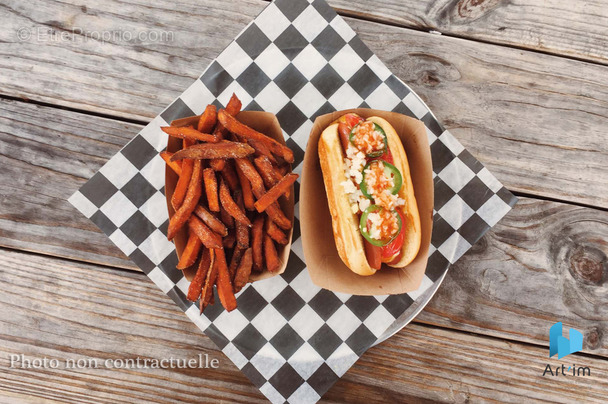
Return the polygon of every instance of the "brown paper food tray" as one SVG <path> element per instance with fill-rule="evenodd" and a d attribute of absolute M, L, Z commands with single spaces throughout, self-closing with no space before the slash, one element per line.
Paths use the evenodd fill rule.
<path fill-rule="evenodd" d="M 238 120 L 260 132 L 265 134 L 285 145 L 283 134 L 278 121 L 274 114 L 266 112 L 254 111 L 242 111 L 237 116 Z M 287 265 L 292 240 L 293 230 L 293 226 L 288 235 L 288 241 L 287 245 L 283 246 L 277 244 L 277 252 L 282 265 L 277 272 L 273 273 L 266 271 L 258 274 L 253 272 L 250 277 L 251 282 L 268 278 L 275 276 L 284 272 Z M 167 166 L 165 176 L 165 191 L 168 210 L 170 219 L 175 212 L 170 202 L 178 180 L 177 174 Z M 188 235 L 187 226 L 184 226 L 178 233 L 173 241 L 175 245 L 178 259 L 186 246 Z M 293 223 L 294 213 L 294 194 L 292 185 L 289 201 L 285 201 L 285 198 L 280 198 L 279 203 L 284 213 Z M 169 137 L 167 151 L 174 152 L 182 148 L 182 140 L 174 137 Z M 198 123 L 197 117 L 188 117 L 173 121 L 172 126 L 183 126 Z M 186 278 L 191 281 L 196 272 L 197 266 L 196 264 L 183 271 Z M 203 191 L 203 199 L 205 198 Z"/>
<path fill-rule="evenodd" d="M 306 264 L 313 283 L 328 290 L 358 295 L 371 295 L 400 294 L 416 290 L 422 282 L 427 263 L 432 230 L 434 195 L 431 154 L 425 127 L 421 121 L 397 113 L 368 109 L 352 109 L 319 116 L 315 121 L 309 137 L 303 164 L 300 199 L 300 212 L 301 234 Z M 354 112 L 365 118 L 377 116 L 385 119 L 394 127 L 402 142 L 407 156 L 421 221 L 422 238 L 419 252 L 415 259 L 408 265 L 402 268 L 393 268 L 385 265 L 372 276 L 361 276 L 351 271 L 339 257 L 334 240 L 330 213 L 318 153 L 318 141 L 323 130 L 339 117 L 350 112 Z"/>

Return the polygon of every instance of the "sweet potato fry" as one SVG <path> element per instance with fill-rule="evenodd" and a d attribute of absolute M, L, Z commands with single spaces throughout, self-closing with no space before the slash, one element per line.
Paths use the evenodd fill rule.
<path fill-rule="evenodd" d="M 270 150 L 274 154 L 282 157 L 286 161 L 290 163 L 294 163 L 294 156 L 292 151 L 287 147 L 281 144 L 275 140 L 255 130 L 240 122 L 234 117 L 229 114 L 225 111 L 220 110 L 218 114 L 218 120 L 224 127 L 238 136 L 247 140 L 254 139 L 264 143 Z"/>
<path fill-rule="evenodd" d="M 170 126 L 166 127 L 161 127 L 161 130 L 166 133 L 170 136 L 183 139 L 188 139 L 201 141 L 206 142 L 218 142 L 217 138 L 211 134 L 201 132 L 193 128 L 189 127 L 177 127 Z"/>
<path fill-rule="evenodd" d="M 222 127 L 222 125 L 218 122 L 213 131 L 212 135 L 219 141 L 223 140 L 227 131 L 226 129 Z"/>
<path fill-rule="evenodd" d="M 224 308 L 229 312 L 233 310 L 238 306 L 235 298 L 230 276 L 226 261 L 224 249 L 216 249 L 215 252 L 218 272 L 217 281 L 217 286 L 218 296 Z"/>
<path fill-rule="evenodd" d="M 172 157 L 173 153 L 166 151 L 162 151 L 160 154 L 161 157 L 170 168 L 179 176 L 181 176 L 182 170 L 181 162 L 177 161 L 171 161 L 170 158 Z"/>
<path fill-rule="evenodd" d="M 234 276 L 234 283 L 233 281 L 234 289 L 234 293 L 238 293 L 247 283 L 249 281 L 249 277 L 251 273 L 253 261 L 252 258 L 252 249 L 248 248 L 244 253 L 241 258 L 238 267 Z"/>
<path fill-rule="evenodd" d="M 192 139 L 186 139 L 188 138 L 182 140 L 184 141 L 182 143 L 183 147 L 181 148 L 185 149 L 192 146 L 196 144 L 197 141 Z"/>
<path fill-rule="evenodd" d="M 193 126 L 192 127 L 196 126 L 200 118 L 200 116 L 189 116 L 191 117 L 179 118 L 174 120 L 170 122 L 170 126 L 175 127 Z"/>
<path fill-rule="evenodd" d="M 240 248 L 235 248 L 232 255 L 230 264 L 229 268 L 229 272 L 231 279 L 234 279 L 235 274 L 239 264 L 242 256 L 245 250 Z"/>
<path fill-rule="evenodd" d="M 263 237 L 264 217 L 260 215 L 256 217 L 253 223 L 252 230 L 251 239 L 253 262 L 253 270 L 256 272 L 262 272 L 263 268 Z"/>
<path fill-rule="evenodd" d="M 215 105 L 209 104 L 201 116 L 198 122 L 197 131 L 204 133 L 211 133 L 211 132 L 216 124 L 217 120 L 217 109 Z M 213 138 L 217 140 L 221 140 L 215 137 Z"/>
<path fill-rule="evenodd" d="M 278 271 L 280 266 L 280 262 L 278 256 L 273 240 L 268 235 L 264 235 L 264 253 L 266 265 L 268 271 L 275 273 L 274 272 Z"/>
<path fill-rule="evenodd" d="M 222 171 L 226 163 L 226 160 L 224 159 L 213 159 L 209 161 L 209 164 L 212 169 L 219 172 L 220 171 Z"/>
<path fill-rule="evenodd" d="M 203 169 L 203 178 L 205 187 L 205 191 L 207 199 L 209 210 L 214 212 L 218 212 L 220 211 L 218 195 L 217 179 L 214 170 L 210 168 Z M 187 162 L 191 160 L 186 160 Z"/>
<path fill-rule="evenodd" d="M 202 244 L 199 238 L 193 233 L 190 230 L 188 240 L 186 246 L 182 252 L 181 256 L 178 263 L 176 267 L 178 269 L 183 270 L 189 267 L 194 264 L 199 254 Z"/>
<path fill-rule="evenodd" d="M 298 177 L 298 175 L 293 173 L 287 175 L 281 179 L 278 183 L 269 190 L 262 196 L 258 198 L 254 205 L 258 212 L 263 212 L 273 203 L 287 190 L 291 187 Z"/>
<path fill-rule="evenodd" d="M 177 152 L 171 157 L 171 161 L 186 159 L 215 159 L 238 158 L 242 158 L 254 153 L 255 150 L 250 146 L 245 143 L 225 141 L 217 143 L 207 143 L 197 144 Z"/>
<path fill-rule="evenodd" d="M 235 232 L 234 231 L 230 231 L 227 236 L 223 237 L 222 242 L 224 248 L 227 249 L 233 248 L 235 244 L 236 240 Z"/>
<path fill-rule="evenodd" d="M 262 196 L 266 192 L 263 181 L 253 164 L 249 159 L 242 158 L 244 159 L 236 159 L 235 162 L 249 182 L 250 182 L 253 194 L 258 198 Z"/>
<path fill-rule="evenodd" d="M 200 262 L 196 273 L 188 288 L 187 299 L 194 302 L 201 296 L 202 291 L 207 274 L 212 264 L 211 259 L 211 254 L 209 249 L 205 249 L 202 254 Z"/>
<path fill-rule="evenodd" d="M 266 229 L 266 234 L 270 236 L 273 240 L 282 245 L 286 245 L 288 242 L 288 237 L 273 221 L 268 218 L 265 223 Z"/>
<path fill-rule="evenodd" d="M 220 188 L 219 193 L 220 201 L 223 207 L 226 211 L 229 214 L 237 221 L 242 223 L 248 226 L 251 226 L 251 223 L 242 209 L 240 209 L 233 199 L 231 195 L 227 185 L 223 178 L 222 178 L 220 182 Z"/>
<path fill-rule="evenodd" d="M 247 142 L 250 146 L 254 148 L 255 152 L 254 155 L 258 157 L 260 156 L 264 156 L 269 159 L 272 164 L 277 165 L 278 163 L 276 159 L 264 142 L 254 139 L 249 139 Z"/>
<path fill-rule="evenodd" d="M 241 111 L 242 104 L 240 100 L 236 95 L 237 94 L 233 93 L 225 109 L 226 113 L 234 117 Z M 227 129 L 220 124 L 218 126 L 222 127 L 223 131 L 223 135 L 225 135 L 227 131 Z"/>
<path fill-rule="evenodd" d="M 235 170 L 237 174 L 241 188 L 242 192 L 244 207 L 248 210 L 254 210 L 254 199 L 252 191 L 251 184 L 238 165 L 235 165 Z"/>
<path fill-rule="evenodd" d="M 235 221 L 233 217 L 226 211 L 223 205 L 220 205 L 220 216 L 221 220 L 227 228 L 232 229 L 235 227 Z"/>
<path fill-rule="evenodd" d="M 281 229 L 288 230 L 291 228 L 292 224 L 289 218 L 287 218 L 281 209 L 278 203 L 275 201 L 266 209 L 266 213 L 270 219 L 278 225 Z"/>
<path fill-rule="evenodd" d="M 236 240 L 238 248 L 245 249 L 249 247 L 249 227 L 251 227 L 240 221 L 235 222 L 236 232 Z M 237 191 L 236 196 L 236 201 L 237 205 L 242 212 L 244 207 L 241 193 Z"/>
<path fill-rule="evenodd" d="M 244 158 L 235 160 L 236 164 L 240 167 L 243 173 L 251 183 L 253 195 L 257 198 L 261 198 L 266 192 L 262 179 L 252 163 L 247 159 Z M 266 212 L 271 219 L 282 229 L 289 230 L 291 226 L 291 222 L 280 209 L 279 205 L 276 202 L 267 207 Z"/>
<path fill-rule="evenodd" d="M 254 159 L 254 163 L 263 180 L 266 187 L 271 188 L 279 182 L 283 176 L 279 172 L 272 164 L 270 160 L 265 156 L 260 156 Z M 290 189 L 289 187 L 283 195 L 288 199 L 290 195 Z"/>
<path fill-rule="evenodd" d="M 278 182 L 282 176 L 275 171 L 273 166 L 269 159 L 265 156 L 259 156 L 253 159 L 256 168 L 263 180 L 264 184 L 266 188 L 270 188 Z"/>
<path fill-rule="evenodd" d="M 239 180 L 234 168 L 234 163 L 230 161 L 226 161 L 225 165 L 221 172 L 223 178 L 231 191 L 234 192 L 239 188 Z"/>
<path fill-rule="evenodd" d="M 234 92 L 225 108 L 226 112 L 232 116 L 236 116 L 240 111 L 242 106 L 242 104 L 240 100 L 236 95 Z"/>
<path fill-rule="evenodd" d="M 217 249 L 222 248 L 222 240 L 220 236 L 214 232 L 208 227 L 197 217 L 193 214 L 188 221 L 189 227 L 200 239 L 203 245 L 208 248 L 215 248 Z"/>
<path fill-rule="evenodd" d="M 191 178 L 194 166 L 194 160 L 187 160 L 184 162 L 182 162 L 182 173 L 179 178 L 172 196 L 171 203 L 175 211 L 179 209 L 183 202 L 186 195 Z"/>
<path fill-rule="evenodd" d="M 216 233 L 223 237 L 227 236 L 228 232 L 226 227 L 220 220 L 201 205 L 200 204 L 195 208 L 194 212 L 208 227 Z"/>
<path fill-rule="evenodd" d="M 217 277 L 217 267 L 215 261 L 215 253 L 213 249 L 210 249 L 210 268 L 207 274 L 205 282 L 202 290 L 200 302 L 200 311 L 201 315 L 205 308 L 209 303 L 213 304 L 213 286 L 215 285 Z"/>
<path fill-rule="evenodd" d="M 235 116 L 240 112 L 242 106 L 241 102 L 238 98 L 235 93 L 233 93 L 225 109 L 228 114 Z M 227 129 L 222 126 L 221 123 L 218 123 L 215 128 L 213 134 L 220 139 L 223 139 L 227 133 Z"/>
<path fill-rule="evenodd" d="M 283 176 L 284 176 L 291 171 L 291 168 L 289 164 L 283 164 L 278 166 L 277 165 L 276 169 L 282 177 Z"/>
<path fill-rule="evenodd" d="M 202 194 L 202 161 L 195 160 L 193 170 L 190 182 L 188 186 L 187 192 L 183 202 L 170 220 L 167 232 L 168 239 L 172 240 L 182 226 L 186 223 L 196 207 Z"/>

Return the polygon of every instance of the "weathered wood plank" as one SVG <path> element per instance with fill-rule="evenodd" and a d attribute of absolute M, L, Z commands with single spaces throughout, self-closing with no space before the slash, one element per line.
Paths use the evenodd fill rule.
<path fill-rule="evenodd" d="M 343 14 L 424 30 L 436 30 L 442 33 L 477 40 L 509 45 L 608 64 L 608 9 L 605 2 L 601 0 L 574 2 L 566 0 L 532 0 L 528 1 L 476 0 L 426 0 L 422 1 L 410 0 L 381 0 L 374 3 L 373 8 L 365 0 L 328 0 L 329 4 Z"/>
<path fill-rule="evenodd" d="M 522 343 L 497 340 L 435 328 L 427 328 L 418 324 L 410 324 L 386 342 L 369 350 L 325 398 L 343 402 L 365 402 L 373 395 L 379 403 L 416 402 L 419 397 L 427 400 L 464 403 L 489 402 L 512 403 L 547 402 L 570 402 L 580 400 L 584 402 L 605 402 L 607 365 L 607 360 L 577 355 L 564 358 L 560 361 L 548 358 L 548 349 L 530 346 Z M 591 375 L 599 379 L 567 376 L 559 377 L 541 376 L 548 363 L 554 369 L 563 362 L 565 366 L 588 366 L 593 369 Z M 417 393 L 418 388 L 425 390 L 424 395 Z M 359 389 L 358 385 L 365 385 L 365 390 Z"/>
<path fill-rule="evenodd" d="M 119 267 L 136 268 L 134 264 L 117 249 L 97 227 L 68 203 L 67 199 L 141 128 L 137 125 L 18 102 L 2 100 L 0 104 L 0 164 L 2 171 L 0 178 L 0 245 L 91 262 L 100 262 Z"/>
<path fill-rule="evenodd" d="M 0 250 L 0 280 L 4 286 L 0 299 L 0 391 L 18 400 L 28 397 L 32 400 L 46 398 L 75 403 L 102 402 L 264 402 L 261 394 L 238 370 L 143 274 L 115 270 L 29 254 Z M 570 402 L 574 401 L 601 402 L 608 387 L 608 360 L 572 354 L 567 361 L 547 360 L 547 349 L 416 324 L 412 324 L 385 343 L 371 349 L 327 394 L 321 402 L 343 403 L 419 402 L 431 400 L 454 401 L 499 401 L 506 402 L 541 401 Z M 105 369 L 103 364 L 104 359 L 149 358 L 196 358 L 199 352 L 219 360 L 219 369 Z M 99 359 L 99 368 L 71 369 L 31 369 L 9 368 L 10 354 L 23 354 L 29 358 L 68 359 Z M 541 377 L 547 362 L 554 367 L 563 363 L 591 367 L 591 377 Z"/>
<path fill-rule="evenodd" d="M 607 124 L 608 85 L 605 79 L 607 67 L 535 53 L 441 36 L 360 20 L 347 20 L 386 64 L 426 100 L 441 121 L 512 190 L 608 208 L 608 173 L 602 165 L 608 158 Z M 61 2 L 9 2 L 6 6 L 4 29 L 0 33 L 2 61 L 0 65 L 0 93 L 145 121 L 155 115 L 194 80 L 212 59 L 267 3 L 256 0 L 240 2 L 238 8 L 229 2 L 205 2 L 195 7 L 191 3 L 161 4 L 152 10 L 141 4 L 107 0 L 85 5 L 86 12 L 78 5 Z M 31 29 L 55 27 L 56 31 L 85 27 L 90 33 L 125 27 L 133 31 L 174 31 L 173 40 L 166 43 L 126 42 L 102 42 L 78 35 L 68 40 L 40 41 L 34 38 L 19 43 L 16 33 L 21 26 Z"/>
<path fill-rule="evenodd" d="M 583 332 L 585 352 L 608 356 L 608 240 L 608 212 L 522 198 L 513 211 L 509 214 L 448 272 L 447 278 L 430 303 L 416 320 L 422 322 L 530 342 L 547 345 L 549 327 L 558 321 Z"/>
<path fill-rule="evenodd" d="M 9 1 L 3 3 L 0 58 L 0 87 L 4 94 L 129 118 L 146 120 L 156 115 L 189 85 L 266 4 L 262 0 L 204 1 L 163 1 L 151 6 L 136 0 L 113 0 L 73 2 L 35 0 L 30 2 Z M 112 37 L 107 40 L 103 39 L 103 33 Z M 68 38 L 62 39 L 63 32 Z"/>
<path fill-rule="evenodd" d="M 421 320 L 433 324 L 495 335 L 512 339 L 526 338 L 530 342 L 546 344 L 546 329 L 554 322 L 563 321 L 585 331 L 588 350 L 604 355 L 608 355 L 608 342 L 605 285 L 608 248 L 608 212 L 533 199 L 523 198 L 514 210 L 501 222 L 453 269 Z M 140 128 L 136 125 L 18 102 L 4 101 L 0 103 L 0 161 L 7 175 L 0 176 L 0 189 L 4 199 L 0 213 L 0 245 L 85 261 L 136 269 L 134 265 L 91 223 L 65 200 Z M 572 297 L 572 289 L 582 297 L 577 304 L 563 302 Z M 522 283 L 530 286 L 523 299 L 519 290 Z M 569 272 L 569 264 L 575 264 L 575 276 Z M 531 284 L 521 280 L 533 279 Z"/>
<path fill-rule="evenodd" d="M 387 28 L 382 25 L 350 20 L 354 28 L 379 56 L 390 67 L 424 99 L 440 120 L 463 144 L 476 157 L 482 162 L 511 190 L 608 208 L 608 171 L 604 168 L 608 158 L 608 134 L 605 129 L 608 122 L 608 84 L 605 79 L 608 68 L 546 55 L 540 55 L 452 38 L 443 38 L 430 34 Z"/>
<path fill-rule="evenodd" d="M 246 403 L 263 401 L 260 393 L 236 368 L 160 290 L 141 273 L 103 269 L 85 264 L 2 250 L 0 254 L 3 263 L 0 273 L 1 281 L 6 287 L 0 297 L 0 337 L 2 344 L 0 390 L 38 397 L 60 398 L 68 402 L 170 402 L 175 401 L 200 402 L 200 396 L 212 400 Z M 174 358 L 187 359 L 196 358 L 200 352 L 220 361 L 220 369 L 106 369 L 102 362 L 107 359 L 147 358 L 151 359 Z M 42 357 L 55 358 L 64 363 L 68 359 L 90 358 L 99 361 L 98 368 L 84 369 L 8 369 L 9 354 L 22 354 L 28 357 Z"/>

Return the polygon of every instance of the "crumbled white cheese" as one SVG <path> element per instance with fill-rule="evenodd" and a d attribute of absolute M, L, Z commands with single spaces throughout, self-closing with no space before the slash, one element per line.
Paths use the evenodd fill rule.
<path fill-rule="evenodd" d="M 345 168 L 345 172 L 348 178 L 352 178 L 355 183 L 358 184 L 362 181 L 362 172 L 364 167 L 366 163 L 366 159 L 365 154 L 357 149 L 350 143 L 346 151 Z"/>
<path fill-rule="evenodd" d="M 365 198 L 360 199 L 359 202 L 358 207 L 359 205 L 359 210 L 362 212 L 366 210 L 371 204 L 371 201 L 367 198 L 363 197 Z"/>
<path fill-rule="evenodd" d="M 344 172 L 347 179 L 340 184 L 348 198 L 351 211 L 355 214 L 360 214 L 373 204 L 377 204 L 386 208 L 391 209 L 405 204 L 405 200 L 396 195 L 391 194 L 388 189 L 380 190 L 375 189 L 379 179 L 372 175 L 366 174 L 366 184 L 369 194 L 373 196 L 373 201 L 365 197 L 359 187 L 359 185 L 363 179 L 363 170 L 367 162 L 365 154 L 358 149 L 354 145 L 349 144 L 346 151 L 346 157 L 344 161 Z M 376 212 L 372 212 L 367 216 L 370 223 L 369 233 L 372 238 L 376 239 L 380 239 L 382 234 L 390 233 L 391 219 L 386 224 L 380 214 Z M 391 189 L 394 185 L 394 179 L 384 177 L 385 181 L 382 187 L 387 186 Z"/>
<path fill-rule="evenodd" d="M 369 201 L 358 188 L 358 185 L 363 179 L 362 171 L 366 163 L 365 155 L 353 146 L 349 145 L 346 152 L 347 155 L 345 159 L 344 168 L 345 174 L 348 179 L 342 182 L 341 185 L 344 191 L 347 195 L 349 199 L 353 213 L 357 213 L 366 209 L 370 205 Z"/>
<path fill-rule="evenodd" d="M 349 179 L 347 179 L 341 183 L 341 185 L 343 188 L 345 193 L 350 194 L 354 193 L 357 189 L 354 183 Z"/>

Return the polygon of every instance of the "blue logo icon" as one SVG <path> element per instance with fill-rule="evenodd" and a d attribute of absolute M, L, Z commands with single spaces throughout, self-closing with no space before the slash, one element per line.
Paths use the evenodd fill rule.
<path fill-rule="evenodd" d="M 569 329 L 569 339 L 563 336 L 562 323 L 557 321 L 550 329 L 550 357 L 554 356 L 557 352 L 558 360 L 568 355 L 582 350 L 583 346 L 583 334 L 573 328 Z"/>

